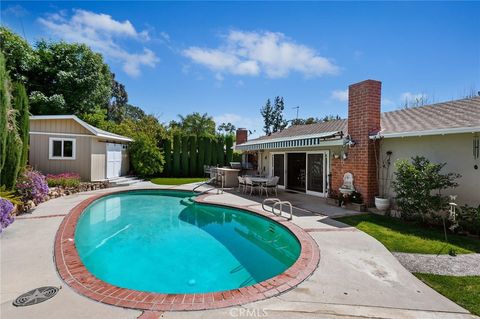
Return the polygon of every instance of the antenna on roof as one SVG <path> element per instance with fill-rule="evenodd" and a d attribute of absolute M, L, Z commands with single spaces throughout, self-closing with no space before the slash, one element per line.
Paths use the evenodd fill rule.
<path fill-rule="evenodd" d="M 298 119 L 299 110 L 299 106 L 295 106 L 297 107 L 293 107 L 292 109 L 296 109 L 296 119 Z"/>

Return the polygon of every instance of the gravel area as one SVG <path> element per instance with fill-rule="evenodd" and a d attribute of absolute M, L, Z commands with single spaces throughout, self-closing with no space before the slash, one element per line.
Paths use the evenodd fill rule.
<path fill-rule="evenodd" d="M 476 276 L 480 276 L 480 254 L 461 254 L 456 256 L 444 255 L 419 254 L 407 253 L 401 253 L 395 252 L 393 254 L 405 268 L 411 272 L 428 273 L 441 275 L 460 276 L 467 276 L 471 275 Z"/>

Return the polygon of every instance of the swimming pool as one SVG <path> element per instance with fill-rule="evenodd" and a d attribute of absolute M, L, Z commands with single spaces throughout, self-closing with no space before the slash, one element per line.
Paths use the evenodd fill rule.
<path fill-rule="evenodd" d="M 143 291 L 171 294 L 215 292 L 236 289 L 258 283 L 282 273 L 296 262 L 300 254 L 301 248 L 300 243 L 290 231 L 273 220 L 242 210 L 225 207 L 192 203 L 187 200 L 193 194 L 188 192 L 150 190 L 117 193 L 100 198 L 88 205 L 79 218 L 75 230 L 75 245 L 81 260 L 89 272 L 101 280 L 119 287 Z"/>

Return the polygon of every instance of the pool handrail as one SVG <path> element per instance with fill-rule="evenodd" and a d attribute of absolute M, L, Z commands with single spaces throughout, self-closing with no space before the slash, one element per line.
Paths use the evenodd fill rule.
<path fill-rule="evenodd" d="M 282 209 L 284 204 L 285 205 L 289 206 L 290 210 L 288 220 L 292 220 L 293 216 L 293 208 L 292 204 L 288 201 L 283 201 L 278 198 L 266 198 L 262 203 L 262 209 L 266 211 L 270 211 L 265 208 L 265 204 L 269 203 L 273 203 L 272 207 L 271 208 L 271 213 L 272 213 L 277 216 L 281 217 L 282 215 L 283 209 Z M 275 210 L 275 206 L 280 206 L 278 210 L 278 214 Z"/>

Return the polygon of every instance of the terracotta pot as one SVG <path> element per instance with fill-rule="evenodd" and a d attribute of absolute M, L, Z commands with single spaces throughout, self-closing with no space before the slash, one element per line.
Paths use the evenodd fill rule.
<path fill-rule="evenodd" d="M 390 201 L 388 198 L 376 197 L 375 198 L 375 206 L 377 210 L 383 212 L 387 210 L 390 206 Z"/>

